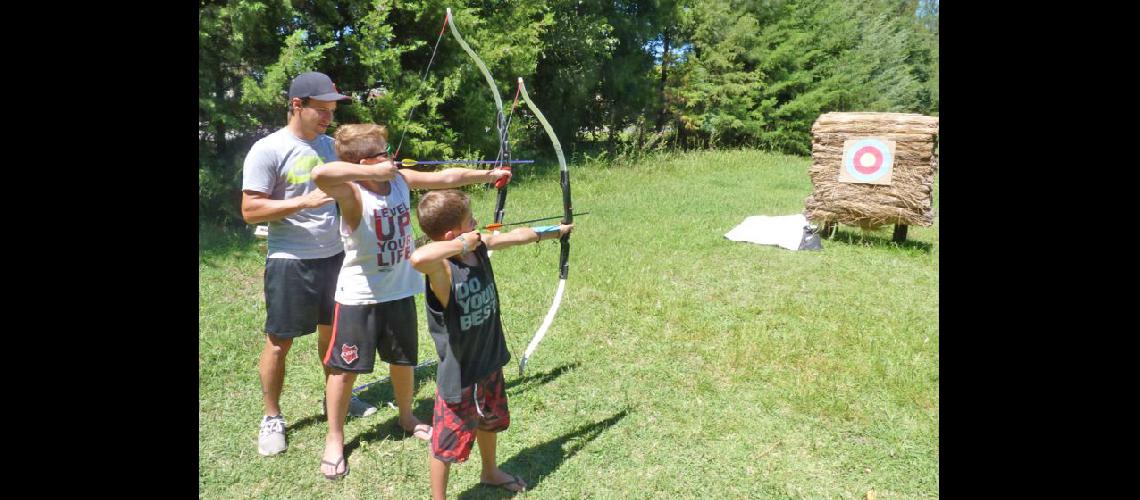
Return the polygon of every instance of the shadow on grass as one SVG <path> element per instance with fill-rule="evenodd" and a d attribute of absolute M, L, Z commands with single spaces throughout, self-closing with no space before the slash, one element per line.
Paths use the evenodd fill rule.
<path fill-rule="evenodd" d="M 358 388 L 363 390 L 354 393 L 358 398 L 376 406 L 379 412 L 390 412 L 390 417 L 374 425 L 368 430 L 356 436 L 349 442 L 345 444 L 344 453 L 347 458 L 363 441 L 400 440 L 414 437 L 399 426 L 399 411 L 388 407 L 389 403 L 395 405 L 394 389 L 390 382 L 390 376 L 384 376 L 374 381 L 364 384 L 359 384 L 361 379 L 357 378 Z M 430 397 L 413 399 L 412 413 L 425 423 L 430 425 L 434 402 L 434 391 Z M 436 378 L 438 363 L 433 363 L 415 368 L 413 394 L 418 393 L 424 384 Z"/>
<path fill-rule="evenodd" d="M 582 426 L 545 443 L 525 449 L 498 466 L 503 470 L 518 476 L 528 485 L 528 490 L 533 491 L 542 481 L 560 467 L 562 463 L 571 458 L 588 445 L 606 430 L 615 425 L 630 412 L 626 409 L 604 420 Z M 516 493 L 500 488 L 489 487 L 476 484 L 460 494 L 459 498 L 469 499 L 496 498 L 512 498 Z"/>
<path fill-rule="evenodd" d="M 517 390 L 511 391 L 516 393 L 525 391 L 539 385 L 547 384 L 565 373 L 579 367 L 580 362 L 576 362 L 568 364 L 562 365 L 545 372 L 537 373 L 515 378 L 505 384 L 505 388 L 509 391 L 517 388 Z M 508 365 L 505 369 L 513 365 Z"/>
<path fill-rule="evenodd" d="M 832 237 L 822 239 L 825 250 L 828 243 L 841 243 L 859 246 L 894 247 L 910 250 L 916 250 L 926 253 L 931 253 L 933 245 L 928 242 L 907 239 L 900 243 L 894 242 L 889 232 L 883 235 L 870 231 L 864 232 L 860 229 L 840 228 L 836 229 Z"/>
<path fill-rule="evenodd" d="M 370 383 L 363 391 L 356 393 L 359 398 L 377 406 L 380 411 L 392 411 L 392 416 L 367 431 L 358 435 L 351 441 L 346 444 L 344 450 L 346 457 L 364 441 L 402 440 L 413 436 L 399 427 L 397 411 L 388 408 L 387 404 L 390 400 L 394 405 L 394 391 L 387 376 Z M 515 393 L 548 383 L 570 370 L 577 367 L 579 362 L 558 367 L 546 372 L 536 373 L 504 384 L 507 389 L 522 385 Z M 434 390 L 431 397 L 422 398 L 413 402 L 413 412 L 421 421 L 430 424 L 434 408 Z M 432 364 L 416 370 L 415 383 L 413 393 L 418 393 L 422 385 L 435 378 L 438 364 Z M 318 416 L 301 421 L 297 428 L 325 418 Z"/>
<path fill-rule="evenodd" d="M 394 391 L 389 382 L 390 378 L 387 374 L 381 378 L 371 382 L 360 383 L 364 377 L 374 376 L 376 372 L 369 374 L 361 374 L 355 382 L 356 386 L 362 390 L 353 392 L 355 396 L 377 407 L 380 412 L 388 409 L 387 402 L 395 402 Z M 435 375 L 436 365 L 432 364 L 415 369 L 415 379 L 413 393 L 418 392 L 427 379 L 433 379 Z M 315 423 L 323 423 L 327 420 L 324 415 L 317 413 L 289 425 L 290 431 L 299 430 Z M 412 409 L 415 414 L 431 414 L 432 406 L 432 399 L 427 398 Z M 348 416 L 349 420 L 359 418 Z M 399 430 L 397 426 L 392 432 Z M 361 418 L 372 418 L 371 416 Z"/>

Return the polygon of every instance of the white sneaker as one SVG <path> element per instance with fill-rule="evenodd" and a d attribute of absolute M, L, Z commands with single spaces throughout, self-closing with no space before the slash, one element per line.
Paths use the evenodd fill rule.
<path fill-rule="evenodd" d="M 258 442 L 258 453 L 264 456 L 271 456 L 286 451 L 287 445 L 285 434 L 286 424 L 282 414 L 274 417 L 264 416 L 260 426 Z"/>
<path fill-rule="evenodd" d="M 377 411 L 376 407 L 354 396 L 350 400 L 348 414 L 355 417 L 366 417 L 373 414 Z"/>
<path fill-rule="evenodd" d="M 354 395 L 350 400 L 348 411 L 348 415 L 355 417 L 366 417 L 376 413 L 377 409 L 376 407 L 360 399 Z M 327 416 L 327 403 L 325 399 L 322 399 L 322 415 Z"/>

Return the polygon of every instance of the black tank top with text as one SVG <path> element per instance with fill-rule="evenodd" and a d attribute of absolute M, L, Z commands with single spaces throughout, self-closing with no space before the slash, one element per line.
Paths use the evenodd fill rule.
<path fill-rule="evenodd" d="M 504 365 L 510 360 L 501 324 L 499 302 L 492 269 L 486 247 L 482 245 L 472 251 L 478 261 L 478 265 L 468 266 L 455 257 L 446 261 L 452 272 L 450 300 L 447 307 L 443 308 L 431 287 L 430 280 L 425 276 L 425 299 L 428 329 L 433 339 L 440 360 L 437 378 L 439 393 L 446 403 L 460 402 L 462 389 L 477 382 Z"/>

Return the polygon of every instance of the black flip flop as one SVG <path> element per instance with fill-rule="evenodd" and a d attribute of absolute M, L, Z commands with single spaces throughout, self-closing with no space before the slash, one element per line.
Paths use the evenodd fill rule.
<path fill-rule="evenodd" d="M 329 465 L 333 467 L 334 474 L 324 474 L 322 471 L 322 475 L 329 480 L 334 480 L 342 478 L 348 475 L 349 471 L 348 465 L 343 455 L 334 463 L 322 459 L 321 463 L 325 465 Z M 345 468 L 344 472 L 340 473 L 335 473 L 336 468 L 338 467 L 341 462 L 345 462 Z"/>
<path fill-rule="evenodd" d="M 513 474 L 507 474 L 511 476 L 512 480 L 501 483 L 494 483 L 480 482 L 480 486 L 502 488 L 513 493 L 522 492 L 526 490 L 526 487 L 519 477 Z M 507 485 L 517 484 L 524 487 L 517 491 L 507 488 Z"/>

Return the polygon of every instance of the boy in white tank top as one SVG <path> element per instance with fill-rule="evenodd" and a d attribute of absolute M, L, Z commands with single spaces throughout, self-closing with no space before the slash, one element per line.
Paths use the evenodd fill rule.
<path fill-rule="evenodd" d="M 380 180 L 389 177 L 393 165 L 387 154 L 387 132 L 385 126 L 373 124 L 342 125 L 335 133 L 337 156 L 345 163 L 315 168 L 311 174 L 318 187 L 338 202 L 339 230 L 346 251 L 335 294 L 336 305 L 331 342 L 321 361 L 331 370 L 326 386 L 327 414 L 329 427 L 320 468 L 326 479 L 337 479 L 349 473 L 343 455 L 344 438 L 343 429 L 353 384 L 358 373 L 372 373 L 376 353 L 390 365 L 390 373 L 399 413 L 399 425 L 405 432 L 425 440 L 431 439 L 431 428 L 412 415 L 413 380 L 418 351 L 414 295 L 423 292 L 423 278 L 411 267 L 410 258 L 415 246 L 411 222 L 411 189 L 444 189 L 478 183 L 489 183 L 510 175 L 510 170 L 476 170 L 455 168 L 426 173 L 403 168 L 391 181 Z"/>

